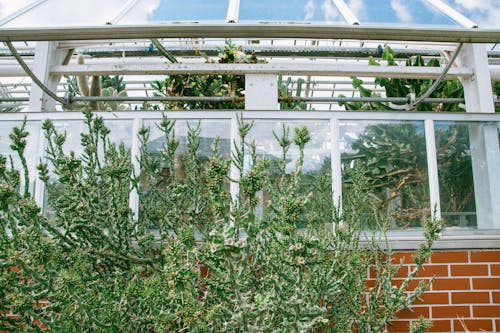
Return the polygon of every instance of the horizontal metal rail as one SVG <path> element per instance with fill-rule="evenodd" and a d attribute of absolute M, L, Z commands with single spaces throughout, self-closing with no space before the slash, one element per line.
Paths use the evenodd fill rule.
<path fill-rule="evenodd" d="M 119 119 L 123 120 L 142 119 L 161 119 L 163 114 L 172 119 L 204 119 L 208 120 L 213 119 L 223 119 L 230 120 L 236 115 L 241 115 L 246 119 L 264 120 L 303 121 L 338 119 L 342 121 L 358 120 L 377 121 L 375 120 L 388 121 L 422 121 L 426 120 L 443 121 L 474 122 L 500 122 L 500 113 L 463 113 L 448 112 L 444 113 L 430 112 L 398 112 L 376 111 L 273 111 L 229 110 L 198 110 L 194 111 L 176 110 L 168 111 L 126 111 L 114 112 L 104 111 L 94 112 L 95 114 L 108 120 Z M 46 119 L 59 120 L 84 120 L 85 118 L 82 112 L 20 112 L 16 113 L 0 113 L 0 121 L 22 121 L 25 117 L 30 121 L 41 121 Z"/>
<path fill-rule="evenodd" d="M 340 64 L 296 62 L 288 64 L 271 63 L 263 64 L 218 64 L 208 63 L 198 64 L 194 63 L 188 64 L 139 64 L 135 63 L 119 64 L 60 65 L 53 66 L 50 71 L 53 75 L 171 75 L 194 74 L 229 74 L 233 75 L 254 74 L 299 75 L 362 77 L 414 78 L 419 79 L 436 79 L 440 77 L 443 71 L 441 67 L 384 66 L 373 66 L 353 64 Z M 469 68 L 451 68 L 446 76 L 446 79 L 456 79 L 461 76 L 470 76 L 474 72 Z"/>
<path fill-rule="evenodd" d="M 243 97 L 231 97 L 209 96 L 131 96 L 109 97 L 95 96 L 97 97 L 82 97 L 78 96 L 70 99 L 71 102 L 95 102 L 104 101 L 127 102 L 140 102 L 144 101 L 151 102 L 234 102 L 242 102 L 246 99 Z M 409 101 L 408 98 L 402 97 L 302 97 L 293 96 L 289 97 L 278 97 L 279 102 L 297 102 L 320 103 L 356 102 L 369 103 L 369 102 L 388 103 L 405 103 Z M 466 102 L 464 98 L 428 98 L 423 101 L 429 103 L 443 103 L 447 104 L 462 103 Z M 25 102 L 29 101 L 29 97 L 2 97 L 0 102 Z"/>
<path fill-rule="evenodd" d="M 300 24 L 279 24 L 271 23 L 249 24 L 220 24 L 174 23 L 172 24 L 125 26 L 97 26 L 62 28 L 22 28 L 0 29 L 0 41 L 53 41 L 76 40 L 142 39 L 157 38 L 252 38 L 327 39 L 385 40 L 462 43 L 500 43 L 500 30 L 472 29 L 428 28 L 378 27 L 334 25 Z"/>

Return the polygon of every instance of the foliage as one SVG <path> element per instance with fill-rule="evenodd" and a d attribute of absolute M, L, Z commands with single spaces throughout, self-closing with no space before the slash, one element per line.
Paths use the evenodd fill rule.
<path fill-rule="evenodd" d="M 357 207 L 368 204 L 366 179 L 361 172 L 352 178 L 353 187 L 342 215 L 333 206 L 318 220 L 311 209 L 316 193 L 302 192 L 301 185 L 304 147 L 310 139 L 308 128 L 296 127 L 292 138 L 288 127 L 275 135 L 282 150 L 282 158 L 278 163 L 279 177 L 270 177 L 269 161 L 257 158 L 254 144 L 245 141 L 253 125 L 239 119 L 239 143 L 235 142 L 231 161 L 220 156 L 219 140 L 215 140 L 210 158 L 199 158 L 200 135 L 199 126 L 189 126 L 186 153 L 180 160 L 176 154 L 179 144 L 173 132 L 174 122 L 165 118 L 157 125 L 165 139 L 160 155 L 148 149 L 149 128 L 140 129 L 139 138 L 143 142 L 140 160 L 140 175 L 134 175 L 130 153 L 124 146 L 109 142 L 109 132 L 101 118 L 94 117 L 88 109 L 85 113 L 88 131 L 80 136 L 84 150 L 82 156 L 64 152 L 65 135 L 57 132 L 50 120 L 44 123 L 43 128 L 48 142 L 47 165 L 40 165 L 40 176 L 49 189 L 56 187 L 58 192 L 49 197 L 54 214 L 51 218 L 43 215 L 27 191 L 20 191 L 20 177 L 27 169 L 17 172 L 2 156 L 0 165 L 0 330 L 27 332 L 40 330 L 41 325 L 54 332 L 179 331 L 261 332 L 266 331 L 350 332 L 356 328 L 363 332 L 383 332 L 401 309 L 409 308 L 426 287 L 421 284 L 414 291 L 407 287 L 429 255 L 431 246 L 440 231 L 439 223 L 430 219 L 426 225 L 426 239 L 414 258 L 415 268 L 401 286 L 394 286 L 392 281 L 400 266 L 390 258 L 391 251 L 377 234 L 365 235 L 360 228 L 363 217 Z M 22 126 L 12 132 L 13 150 L 22 156 L 27 134 Z M 263 217 L 256 214 L 260 190 L 269 188 L 269 208 Z M 238 194 L 229 200 L 227 172 L 232 163 L 240 178 L 230 180 L 239 187 Z M 137 190 L 140 197 L 141 215 L 136 221 L 129 207 L 129 193 Z M 298 147 L 300 156 L 293 171 L 286 172 L 287 154 L 292 144 Z M 372 212 L 382 234 L 387 228 L 387 219 L 373 207 Z M 364 290 L 368 267 L 376 274 L 375 288 Z M 312 222 L 299 229 L 295 226 L 304 216 Z M 250 166 L 244 162 L 250 156 Z"/>
<path fill-rule="evenodd" d="M 410 94 L 414 94 L 417 98 L 425 93 L 433 82 L 430 80 L 390 78 L 375 78 L 375 84 L 384 88 L 386 97 L 406 97 Z M 464 93 L 463 88 L 458 80 L 446 80 L 441 83 L 429 97 L 434 98 L 464 98 Z M 348 103 L 338 103 L 348 110 L 404 110 L 404 105 L 399 105 L 395 103 L 365 102 L 352 102 Z M 457 103 L 446 104 L 442 103 L 427 103 L 423 102 L 415 106 L 414 111 L 463 111 L 463 108 Z M 412 61 L 412 57 L 406 61 L 406 66 L 419 67 L 440 67 L 439 59 L 433 58 L 426 62 L 421 55 L 416 55 Z M 381 95 L 363 86 L 363 81 L 357 78 L 353 78 L 353 86 L 359 93 L 361 97 L 381 97 Z M 386 66 L 397 66 L 397 62 L 394 60 L 396 55 L 390 47 L 386 46 L 382 54 L 382 59 L 386 61 Z M 369 64 L 373 66 L 382 66 L 371 55 L 368 60 Z"/>

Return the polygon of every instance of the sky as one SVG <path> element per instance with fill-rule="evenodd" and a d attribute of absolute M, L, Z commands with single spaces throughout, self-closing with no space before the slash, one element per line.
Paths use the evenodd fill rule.
<path fill-rule="evenodd" d="M 126 2 L 122 0 L 89 0 L 85 1 L 47 0 L 47 2 L 39 6 L 33 11 L 6 25 L 11 27 L 34 26 L 97 25 L 112 21 Z M 428 0 L 344 0 L 363 24 L 387 24 L 409 26 L 424 24 L 430 24 L 450 26 L 458 26 L 453 21 L 430 5 Z M 240 0 L 240 22 L 271 21 L 307 21 L 333 23 L 343 23 L 342 18 L 331 0 Z M 119 22 L 123 24 L 140 24 L 152 21 L 213 21 L 224 22 L 228 0 L 142 0 Z M 444 1 L 478 24 L 480 28 L 500 29 L 500 0 L 446 0 Z M 7 16 L 31 2 L 33 0 L 0 0 L 0 18 Z"/>

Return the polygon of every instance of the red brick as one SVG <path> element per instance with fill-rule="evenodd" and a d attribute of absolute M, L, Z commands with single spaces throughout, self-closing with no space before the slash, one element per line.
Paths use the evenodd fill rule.
<path fill-rule="evenodd" d="M 375 286 L 375 280 L 366 280 L 365 283 L 365 289 L 367 290 L 371 288 L 374 288 Z"/>
<path fill-rule="evenodd" d="M 500 304 L 500 292 L 492 292 L 492 302 L 495 303 Z M 500 330 L 500 327 L 499 328 Z"/>
<path fill-rule="evenodd" d="M 433 320 L 433 326 L 430 328 L 425 330 L 425 332 L 450 332 L 451 330 L 451 321 L 449 320 Z"/>
<path fill-rule="evenodd" d="M 432 318 L 447 318 L 466 317 L 470 317 L 470 311 L 469 306 L 433 306 L 432 309 Z"/>
<path fill-rule="evenodd" d="M 432 253 L 431 258 L 431 262 L 434 263 L 459 263 L 464 262 L 464 263 L 468 262 L 468 252 L 464 251 L 436 251 Z"/>
<path fill-rule="evenodd" d="M 498 251 L 472 251 L 471 254 L 471 262 L 500 262 L 500 250 Z"/>
<path fill-rule="evenodd" d="M 481 319 L 477 320 L 471 319 L 461 320 L 455 320 L 454 323 L 454 330 L 460 332 L 464 332 L 467 330 L 466 329 L 470 331 L 478 331 L 482 330 L 487 331 L 492 331 L 493 329 L 492 320 Z"/>
<path fill-rule="evenodd" d="M 448 293 L 446 292 L 427 292 L 420 296 L 422 300 L 418 300 L 414 303 L 416 304 L 449 304 L 449 300 Z"/>
<path fill-rule="evenodd" d="M 452 296 L 452 304 L 465 304 L 484 303 L 488 303 L 490 302 L 489 293 L 487 292 L 453 292 L 451 296 Z"/>
<path fill-rule="evenodd" d="M 494 276 L 500 276 L 500 264 L 491 264 L 490 267 L 491 271 L 491 275 Z"/>
<path fill-rule="evenodd" d="M 428 318 L 429 316 L 429 307 L 425 306 L 423 307 L 413 307 L 412 310 L 405 310 L 401 311 L 396 314 L 396 317 L 402 319 L 415 319 L 421 316 Z"/>
<path fill-rule="evenodd" d="M 500 329 L 500 319 L 496 319 L 498 320 L 495 320 L 495 325 L 497 329 Z"/>
<path fill-rule="evenodd" d="M 479 265 L 475 265 L 469 264 L 467 265 L 451 265 L 450 267 L 452 276 L 487 276 L 489 275 L 488 270 L 488 266 L 485 264 Z"/>
<path fill-rule="evenodd" d="M 409 327 L 410 321 L 393 321 L 387 328 L 389 332 L 394 333 L 405 333 L 409 332 Z"/>
<path fill-rule="evenodd" d="M 409 266 L 407 265 L 402 265 L 398 271 L 395 275 L 395 278 L 404 278 L 408 276 L 409 270 Z M 369 278 L 373 278 L 372 279 L 377 277 L 377 272 L 372 268 L 370 268 L 369 271 Z"/>
<path fill-rule="evenodd" d="M 470 290 L 470 282 L 468 278 L 437 278 L 433 281 L 432 286 L 432 290 Z"/>
<path fill-rule="evenodd" d="M 500 290 L 500 278 L 474 278 L 472 279 L 473 283 L 473 289 L 488 289 L 486 290 L 496 289 Z"/>
<path fill-rule="evenodd" d="M 421 270 L 417 273 L 416 277 L 433 277 L 435 276 L 448 277 L 448 266 L 444 265 L 424 265 Z"/>
<path fill-rule="evenodd" d="M 477 306 L 473 306 L 473 317 L 480 318 L 500 318 L 500 305 L 479 305 Z"/>

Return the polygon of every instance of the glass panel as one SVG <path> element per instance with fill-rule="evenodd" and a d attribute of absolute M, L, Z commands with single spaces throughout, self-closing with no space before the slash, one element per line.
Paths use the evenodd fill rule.
<path fill-rule="evenodd" d="M 441 213 L 444 225 L 448 227 L 474 228 L 477 227 L 476 207 L 474 193 L 474 185 L 469 133 L 470 128 L 467 123 L 444 122 L 435 122 L 435 129 L 437 156 L 441 206 Z"/>
<path fill-rule="evenodd" d="M 88 133 L 87 125 L 82 121 L 67 121 L 59 120 L 53 122 L 57 132 L 61 134 L 66 133 L 66 140 L 63 146 L 64 153 L 68 155 L 72 150 L 75 154 L 75 156 L 80 157 L 83 152 L 83 148 L 81 144 L 81 133 Z M 105 126 L 111 131 L 107 137 L 110 143 L 120 144 L 123 143 L 126 148 L 130 150 L 133 136 L 132 129 L 132 121 L 126 120 L 105 120 Z M 51 201 L 56 199 L 62 189 L 59 188 L 57 179 L 55 179 L 55 175 L 51 171 L 49 185 L 46 189 L 44 207 L 44 212 L 50 216 L 53 213 L 48 201 L 50 196 Z M 100 161 L 104 160 L 103 152 L 100 150 L 99 155 Z M 100 140 L 99 145 L 102 150 L 102 143 Z M 51 165 L 49 163 L 49 169 L 53 170 Z"/>
<path fill-rule="evenodd" d="M 326 23 L 345 23 L 345 21 L 331 0 L 241 0 L 240 7 L 239 22 L 250 21 L 286 21 L 311 22 L 320 21 Z"/>
<path fill-rule="evenodd" d="M 402 25 L 428 24 L 437 25 L 452 25 L 459 26 L 454 21 L 427 2 L 428 1 L 417 0 L 352 0 L 347 2 L 353 11 L 355 12 L 362 24 L 382 23 Z"/>
<path fill-rule="evenodd" d="M 329 121 L 325 120 L 307 121 L 256 120 L 252 129 L 246 139 L 248 143 L 255 142 L 257 158 L 267 158 L 271 163 L 271 178 L 273 174 L 276 179 L 271 179 L 271 183 L 278 184 L 279 179 L 277 166 L 282 156 L 282 150 L 273 134 L 273 132 L 280 138 L 283 134 L 283 126 L 289 129 L 289 137 L 292 143 L 287 154 L 286 172 L 289 173 L 295 170 L 299 155 L 299 148 L 293 142 L 295 128 L 304 126 L 308 128 L 311 139 L 305 146 L 304 153 L 304 162 L 302 172 L 302 179 L 298 189 L 304 194 L 311 193 L 309 205 L 304 211 L 311 216 L 300 217 L 302 221 L 298 226 L 302 226 L 305 221 L 323 223 L 327 223 L 328 214 L 332 208 L 331 171 L 331 134 Z M 265 214 L 269 197 L 269 192 L 265 190 L 262 194 L 263 204 L 258 208 L 260 215 Z M 249 165 L 251 160 L 247 149 L 247 159 Z M 312 221 L 313 217 L 319 221 Z"/>
<path fill-rule="evenodd" d="M 214 0 L 190 0 L 186 1 L 178 0 L 147 0 L 140 1 L 135 5 L 128 12 L 118 23 L 121 24 L 137 24 L 150 22 L 167 21 L 225 21 L 227 12 L 228 1 Z"/>
<path fill-rule="evenodd" d="M 34 0 L 20 0 L 16 1 L 8 0 L 3 0 L 5 1 L 0 1 L 0 19 L 2 19 L 8 16 L 21 9 L 33 1 Z"/>
<path fill-rule="evenodd" d="M 38 146 L 40 131 L 40 121 L 27 121 L 26 128 L 29 134 L 27 138 L 27 142 L 24 154 L 28 166 L 30 183 L 30 192 L 34 194 L 34 185 L 38 175 L 36 167 L 39 161 L 38 154 Z M 0 153 L 9 159 L 12 158 L 15 168 L 20 171 L 23 169 L 19 158 L 16 152 L 12 151 L 10 147 L 11 141 L 9 135 L 14 127 L 18 127 L 22 126 L 22 121 L 2 121 L 0 124 Z M 10 166 L 9 162 L 8 166 Z"/>
<path fill-rule="evenodd" d="M 48 1 L 36 7 L 3 26 L 6 27 L 42 27 L 65 26 L 76 26 L 103 25 L 110 21 L 117 14 L 124 4 L 124 0 L 108 0 L 104 1 L 98 0 L 74 1 L 62 0 L 48 0 Z"/>
<path fill-rule="evenodd" d="M 362 191 L 367 193 L 366 202 L 377 206 L 380 212 L 386 212 L 390 217 L 391 229 L 415 228 L 421 226 L 423 221 L 429 216 L 429 193 L 424 126 L 423 122 L 417 121 L 345 121 L 340 123 L 340 145 L 342 162 L 343 192 L 344 204 L 349 204 L 354 182 L 361 185 Z M 365 223 L 365 227 L 369 227 L 375 222 L 370 219 L 372 207 L 367 206 Z"/>
<path fill-rule="evenodd" d="M 165 225 L 169 229 L 176 229 L 171 220 L 178 219 L 169 215 L 171 205 L 185 205 L 185 212 L 193 223 L 202 231 L 203 225 L 196 223 L 202 221 L 204 214 L 210 214 L 203 208 L 197 207 L 195 213 L 191 210 L 194 202 L 203 202 L 203 193 L 186 193 L 186 189 L 193 192 L 201 187 L 197 186 L 195 190 L 186 186 L 186 176 L 195 177 L 197 182 L 202 183 L 204 178 L 202 170 L 206 169 L 206 163 L 213 154 L 214 141 L 219 138 L 219 147 L 220 155 L 224 160 L 229 160 L 231 147 L 230 128 L 230 122 L 222 120 L 188 120 L 177 120 L 173 128 L 174 132 L 174 137 L 178 144 L 173 161 L 168 159 L 165 135 L 157 126 L 162 120 L 144 121 L 144 127 L 150 128 L 149 139 L 147 145 L 148 158 L 147 163 L 143 163 L 141 172 L 139 214 L 142 225 L 158 230 L 164 230 Z M 188 124 L 191 129 L 195 129 L 199 126 L 199 147 L 197 153 L 196 167 L 198 172 L 186 171 L 192 164 L 186 159 L 188 150 Z M 229 183 L 226 178 L 224 189 L 229 194 Z M 226 198 L 224 203 L 229 208 L 229 198 Z M 173 192 L 177 193 L 174 199 Z M 207 223 L 205 219 L 202 223 Z M 187 203 L 185 199 L 189 199 Z"/>

